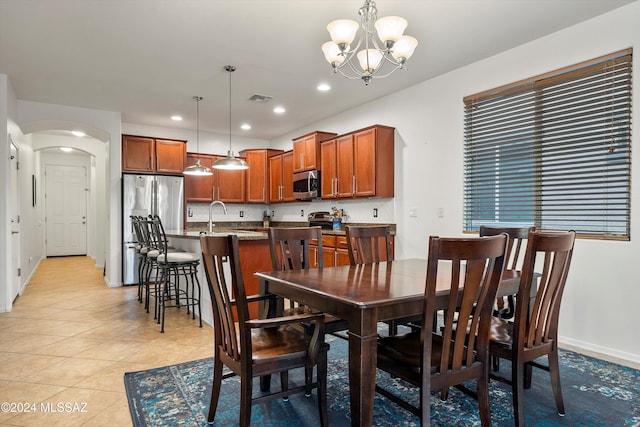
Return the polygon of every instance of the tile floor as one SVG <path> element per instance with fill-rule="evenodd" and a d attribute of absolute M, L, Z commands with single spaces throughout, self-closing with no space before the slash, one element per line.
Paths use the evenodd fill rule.
<path fill-rule="evenodd" d="M 0 314 L 0 426 L 131 426 L 131 422 L 122 375 L 128 371 L 142 370 L 212 356 L 212 328 L 205 324 L 201 327 L 183 310 L 167 310 L 165 332 L 161 335 L 159 326 L 137 300 L 137 287 L 108 288 L 104 281 L 102 269 L 95 268 L 93 259 L 86 257 L 66 257 L 43 259 L 23 294 L 15 302 L 12 312 Z"/>

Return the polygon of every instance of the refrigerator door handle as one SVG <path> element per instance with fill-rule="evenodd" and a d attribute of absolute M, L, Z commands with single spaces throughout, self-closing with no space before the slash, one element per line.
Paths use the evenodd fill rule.
<path fill-rule="evenodd" d="M 151 215 L 157 215 L 157 187 L 158 183 L 154 178 L 151 183 L 151 203 L 150 207 Z"/>

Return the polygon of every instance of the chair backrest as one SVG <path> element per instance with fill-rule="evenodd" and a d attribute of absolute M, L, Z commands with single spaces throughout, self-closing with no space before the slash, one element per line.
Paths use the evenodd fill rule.
<path fill-rule="evenodd" d="M 226 236 L 201 236 L 200 240 L 203 260 L 213 312 L 215 351 L 221 351 L 229 358 L 237 362 L 241 360 L 243 353 L 240 348 L 250 349 L 250 329 L 235 325 L 237 319 L 238 325 L 244 325 L 249 318 L 245 287 L 240 264 L 237 235 L 232 235 Z M 225 264 L 228 264 L 230 273 L 227 277 L 225 273 Z M 240 333 L 240 340 L 237 339 Z"/>
<path fill-rule="evenodd" d="M 530 295 L 531 288 L 537 281 L 537 290 L 535 300 L 532 306 L 529 298 L 517 298 L 513 335 L 514 345 L 523 345 L 525 349 L 544 345 L 556 339 L 561 301 L 571 261 L 575 238 L 575 231 L 559 232 L 534 231 L 529 234 L 519 290 L 519 295 Z M 542 267 L 542 271 L 538 278 L 534 273 L 537 265 Z"/>
<path fill-rule="evenodd" d="M 528 237 L 530 231 L 534 231 L 536 227 L 519 227 L 497 226 L 480 226 L 479 233 L 480 237 L 491 236 L 505 233 L 509 236 L 507 254 L 507 259 L 505 263 L 505 268 L 511 270 L 521 270 L 522 268 L 523 257 L 522 256 L 526 247 L 526 240 Z"/>
<path fill-rule="evenodd" d="M 480 238 L 450 238 L 430 237 L 429 245 L 423 319 L 422 337 L 424 358 L 423 372 L 430 372 L 433 324 L 436 312 L 437 288 L 450 291 L 447 306 L 444 315 L 444 325 L 441 329 L 442 347 L 442 355 L 438 373 L 443 376 L 451 371 L 456 371 L 472 366 L 476 361 L 487 362 L 488 355 L 489 328 L 493 305 L 503 270 L 507 245 L 507 235 L 500 235 Z M 468 328 L 460 327 L 457 319 L 469 319 Z M 432 389 L 437 389 L 444 384 L 434 383 L 432 377 Z M 476 335 L 467 331 L 477 331 Z"/>
<path fill-rule="evenodd" d="M 350 265 L 367 264 L 393 260 L 393 252 L 391 243 L 390 230 L 390 226 L 348 226 L 345 228 L 350 262 Z"/>
<path fill-rule="evenodd" d="M 168 241 L 166 237 L 165 231 L 161 221 L 160 217 L 156 215 L 150 215 L 147 220 L 148 227 L 149 233 L 149 246 L 154 249 L 159 250 L 161 254 L 166 254 L 168 251 Z"/>
<path fill-rule="evenodd" d="M 267 229 L 268 233 L 272 266 L 275 271 L 288 270 L 294 270 L 309 269 L 314 264 L 319 268 L 323 268 L 322 245 L 322 232 L 320 227 L 293 227 L 289 228 L 271 227 Z M 309 246 L 312 241 L 317 244 L 318 248 L 317 259 L 312 260 Z"/>

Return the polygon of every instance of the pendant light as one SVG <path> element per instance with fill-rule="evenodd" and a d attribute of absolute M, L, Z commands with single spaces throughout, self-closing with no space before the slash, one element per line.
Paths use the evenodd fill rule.
<path fill-rule="evenodd" d="M 190 175 L 201 176 L 212 175 L 212 171 L 208 168 L 201 165 L 199 158 L 195 165 L 188 166 L 183 172 L 183 174 Z M 199 96 L 195 96 L 192 98 L 196 100 L 197 112 L 196 140 L 197 144 L 197 151 L 199 154 L 199 103 L 203 98 Z"/>
<path fill-rule="evenodd" d="M 248 164 L 243 160 L 235 157 L 232 150 L 231 143 L 231 74 L 236 70 L 236 66 L 228 65 L 223 68 L 229 73 L 229 149 L 226 157 L 218 160 L 213 164 L 213 169 L 235 170 L 239 170 L 248 169 Z"/>

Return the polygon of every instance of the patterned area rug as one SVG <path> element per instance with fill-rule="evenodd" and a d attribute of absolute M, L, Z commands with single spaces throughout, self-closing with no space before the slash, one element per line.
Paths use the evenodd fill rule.
<path fill-rule="evenodd" d="M 561 376 L 566 415 L 562 418 L 556 414 L 548 373 L 534 368 L 532 389 L 525 391 L 525 405 L 526 423 L 530 426 L 587 426 L 591 427 L 640 426 L 640 371 L 599 360 L 568 351 L 561 351 Z M 208 358 L 150 370 L 126 373 L 124 379 L 134 426 L 206 426 L 212 376 L 212 359 Z M 269 426 L 318 426 L 319 422 L 316 394 L 307 399 L 301 394 L 291 396 L 288 402 L 277 400 L 252 406 L 252 425 Z M 328 384 L 329 420 L 331 426 L 350 426 L 348 375 L 347 342 L 339 338 L 327 337 L 330 342 Z M 432 426 L 480 426 L 477 402 L 453 388 L 447 401 L 442 401 L 434 395 L 431 399 Z M 214 425 L 225 426 L 238 425 L 239 378 L 233 377 L 224 381 Z M 374 426 L 420 426 L 418 418 L 376 394 L 375 399 Z M 510 387 L 494 381 L 490 385 L 492 420 L 493 426 L 513 426 L 513 417 Z M 417 401 L 417 390 L 400 380 L 391 378 L 380 372 L 376 381 Z M 302 372 L 290 375 L 293 382 L 303 383 Z M 271 387 L 279 387 L 279 378 L 274 376 Z M 501 369 L 509 370 L 508 363 L 501 361 Z M 253 390 L 259 390 L 257 379 Z"/>

